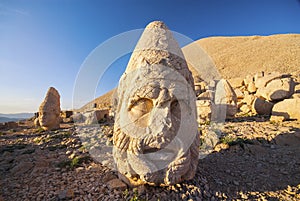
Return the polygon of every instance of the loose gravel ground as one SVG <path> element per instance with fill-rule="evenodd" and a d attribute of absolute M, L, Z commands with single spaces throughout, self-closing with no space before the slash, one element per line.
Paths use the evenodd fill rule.
<path fill-rule="evenodd" d="M 193 180 L 167 187 L 141 186 L 137 188 L 126 187 L 121 181 L 117 179 L 117 174 L 113 167 L 111 152 L 112 123 L 90 126 L 75 127 L 71 124 L 63 124 L 61 129 L 54 131 L 43 131 L 33 127 L 32 122 L 20 122 L 18 127 L 13 129 L 4 129 L 0 131 L 0 201 L 13 200 L 143 200 L 268 200 L 300 200 L 300 122 L 293 121 L 280 123 L 269 122 L 266 117 L 244 117 L 230 120 L 219 127 L 218 133 L 220 140 L 215 148 L 206 157 L 199 159 L 198 172 Z M 212 125 L 202 125 L 200 129 L 204 135 L 211 130 Z M 94 157 L 102 153 L 101 157 Z"/>

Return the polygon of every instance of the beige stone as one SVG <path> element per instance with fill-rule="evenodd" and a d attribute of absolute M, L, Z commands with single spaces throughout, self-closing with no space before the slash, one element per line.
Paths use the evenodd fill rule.
<path fill-rule="evenodd" d="M 252 112 L 262 115 L 270 115 L 272 111 L 273 106 L 274 104 L 263 99 L 259 98 L 256 97 L 253 102 L 252 105 Z"/>
<path fill-rule="evenodd" d="M 255 80 L 255 84 L 256 88 L 260 89 L 261 88 L 265 87 L 268 83 L 275 79 L 281 78 L 282 76 L 283 75 L 277 72 L 274 72 L 266 75 L 263 76 L 265 77 L 259 77 Z"/>
<path fill-rule="evenodd" d="M 253 76 L 249 75 L 248 74 L 244 80 L 244 85 L 246 86 L 250 85 L 248 84 L 254 81 L 254 80 Z"/>
<path fill-rule="evenodd" d="M 260 78 L 264 77 L 264 72 L 262 71 L 257 73 L 256 73 L 254 77 L 254 81 L 258 80 Z"/>
<path fill-rule="evenodd" d="M 235 78 L 232 78 L 228 80 L 228 81 L 233 88 L 238 88 L 242 86 L 243 86 L 244 82 L 244 79 L 239 77 Z"/>
<path fill-rule="evenodd" d="M 198 162 L 199 150 L 199 135 L 197 130 L 196 109 L 196 99 L 193 78 L 179 46 L 164 23 L 160 22 L 152 22 L 145 29 L 130 59 L 125 72 L 120 78 L 117 95 L 113 141 L 113 154 L 119 174 L 119 178 L 131 185 L 140 185 L 144 184 L 157 185 L 171 185 L 186 180 L 192 179 L 195 175 Z"/>
<path fill-rule="evenodd" d="M 296 84 L 298 85 L 295 85 L 295 93 L 300 93 L 300 84 Z"/>
<path fill-rule="evenodd" d="M 212 114 L 212 110 L 214 110 L 215 109 L 214 104 L 212 100 L 213 100 L 213 94 L 211 91 L 207 91 L 199 95 L 197 102 L 196 100 L 197 114 L 197 120 L 199 124 L 201 124 L 206 123 L 211 121 Z"/>
<path fill-rule="evenodd" d="M 257 89 L 254 83 L 255 82 L 250 82 L 247 87 L 247 90 L 251 93 L 255 93 Z"/>
<path fill-rule="evenodd" d="M 227 80 L 223 79 L 221 79 L 218 83 L 216 87 L 215 97 L 216 111 L 213 111 L 217 113 L 218 114 L 213 114 L 214 119 L 215 117 L 223 119 L 225 114 L 226 118 L 229 118 L 234 117 L 234 116 L 237 112 L 237 97 L 233 89 Z"/>
<path fill-rule="evenodd" d="M 244 100 L 243 98 L 242 102 L 247 104 L 247 105 L 251 106 L 255 98 L 254 95 L 247 93 L 245 93 Z"/>
<path fill-rule="evenodd" d="M 245 95 L 244 94 L 239 88 L 238 88 L 234 90 L 237 97 L 237 99 L 243 99 Z"/>
<path fill-rule="evenodd" d="M 294 99 L 300 98 L 300 93 L 295 93 L 290 97 Z"/>
<path fill-rule="evenodd" d="M 285 119 L 283 120 L 295 119 L 300 120 L 300 99 L 296 98 L 297 99 L 286 99 L 282 101 L 275 104 L 272 110 L 272 118 L 270 119 L 275 119 L 278 117 L 276 116 L 282 117 Z"/>
<path fill-rule="evenodd" d="M 249 113 L 251 110 L 250 106 L 245 104 L 244 104 L 240 107 L 240 111 L 244 113 Z"/>
<path fill-rule="evenodd" d="M 206 91 L 208 88 L 207 83 L 203 81 L 201 82 L 199 82 L 194 84 L 195 86 L 195 90 L 196 96 L 198 96 L 202 93 Z"/>
<path fill-rule="evenodd" d="M 39 117 L 38 119 L 37 117 L 34 121 L 35 128 L 36 127 L 40 127 Z"/>
<path fill-rule="evenodd" d="M 60 117 L 60 111 L 61 113 L 60 106 L 60 96 L 58 92 L 55 88 L 51 87 L 50 87 L 47 92 L 46 96 L 44 100 L 41 104 L 39 108 L 39 122 L 41 127 L 45 130 L 51 130 L 58 129 L 61 120 Z"/>
<path fill-rule="evenodd" d="M 294 82 L 292 78 L 283 78 L 281 79 L 274 79 L 271 81 L 264 87 L 258 89 L 256 94 L 258 97 L 262 97 L 270 101 L 277 101 L 285 99 L 290 97 L 294 92 Z"/>
<path fill-rule="evenodd" d="M 273 122 L 282 122 L 286 119 L 285 118 L 284 116 L 277 116 L 273 115 L 270 117 L 270 121 Z"/>
<path fill-rule="evenodd" d="M 103 109 L 101 110 L 95 110 L 88 112 L 87 112 L 83 115 L 86 117 L 85 122 L 85 124 L 89 125 L 92 124 L 97 124 L 101 121 L 107 120 L 107 119 L 109 116 L 109 110 L 107 109 Z"/>

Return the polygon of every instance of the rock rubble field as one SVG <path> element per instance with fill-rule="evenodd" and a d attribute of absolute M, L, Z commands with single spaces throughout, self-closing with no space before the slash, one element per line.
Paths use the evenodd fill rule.
<path fill-rule="evenodd" d="M 112 167 L 111 163 L 112 157 L 109 148 L 106 154 L 102 151 L 108 158 L 93 158 L 94 152 L 104 147 L 111 147 L 113 126 L 112 122 L 98 125 L 92 125 L 79 128 L 72 124 L 61 124 L 61 128 L 55 131 L 44 131 L 34 126 L 32 121 L 23 121 L 13 128 L 6 128 L 1 130 L 0 143 L 0 200 L 297 200 L 300 200 L 300 146 L 300 123 L 296 121 L 270 122 L 266 116 L 253 116 L 251 117 L 240 117 L 227 121 L 219 127 L 220 139 L 213 151 L 199 161 L 197 172 L 194 179 L 167 187 L 156 187 L 145 185 L 134 188 L 129 187 L 117 178 L 117 173 Z M 211 129 L 211 125 L 201 125 L 200 129 L 205 133 Z M 94 133 L 101 133 L 101 135 L 89 135 L 88 140 L 84 139 L 87 133 Z"/>

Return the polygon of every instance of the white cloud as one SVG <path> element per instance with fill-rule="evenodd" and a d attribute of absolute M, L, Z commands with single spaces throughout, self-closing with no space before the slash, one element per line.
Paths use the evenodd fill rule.
<path fill-rule="evenodd" d="M 4 16 L 16 15 L 29 16 L 29 12 L 23 9 L 19 8 L 12 8 L 5 6 L 2 4 L 0 4 L 0 17 L 1 15 Z"/>

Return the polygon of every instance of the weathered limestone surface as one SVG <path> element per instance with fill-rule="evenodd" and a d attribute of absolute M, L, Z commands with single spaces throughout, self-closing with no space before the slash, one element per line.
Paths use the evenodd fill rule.
<path fill-rule="evenodd" d="M 138 43 L 132 55 L 125 72 L 120 79 L 118 89 L 118 99 L 116 110 L 113 140 L 114 146 L 113 153 L 119 174 L 120 179 L 131 185 L 139 185 L 143 184 L 158 185 L 169 185 L 193 178 L 197 167 L 199 151 L 199 138 L 197 130 L 195 97 L 193 78 L 181 51 L 177 43 L 164 23 L 160 22 L 152 22 L 147 26 Z"/>
<path fill-rule="evenodd" d="M 300 99 L 298 98 L 294 98 L 296 99 L 286 99 L 282 101 L 275 104 L 272 111 L 271 121 L 274 120 L 274 121 L 278 121 L 279 118 L 283 118 L 280 120 L 284 120 L 295 119 L 300 120 Z"/>
<path fill-rule="evenodd" d="M 237 112 L 237 97 L 233 89 L 227 80 L 223 79 L 222 79 L 217 83 L 216 90 L 215 99 L 215 103 L 217 108 L 215 112 L 219 113 L 218 114 L 212 116 L 216 116 L 221 117 L 222 114 L 226 115 L 227 118 L 235 117 L 234 116 Z M 226 118 L 221 118 L 224 119 Z"/>
<path fill-rule="evenodd" d="M 263 76 L 257 76 L 256 81 L 255 79 L 255 84 L 256 88 L 261 88 L 265 87 L 268 83 L 275 79 L 281 78 L 282 76 L 283 75 L 277 72 L 274 72 Z"/>
<path fill-rule="evenodd" d="M 290 97 L 294 92 L 294 86 L 295 86 L 292 78 L 284 78 L 280 79 L 275 79 L 269 82 L 265 87 L 259 88 L 256 94 L 258 97 L 262 97 L 270 101 L 276 101 L 285 99 Z"/>
<path fill-rule="evenodd" d="M 58 92 L 55 88 L 51 87 L 50 87 L 47 92 L 46 96 L 44 100 L 41 104 L 39 108 L 39 123 L 41 127 L 45 130 L 51 130 L 58 129 L 60 125 L 60 111 L 61 113 L 60 106 L 60 96 Z"/>
<path fill-rule="evenodd" d="M 213 101 L 213 93 L 209 90 L 199 95 L 196 102 L 197 112 L 197 120 L 199 124 L 210 122 L 212 117 L 212 112 L 215 108 L 215 105 Z"/>

